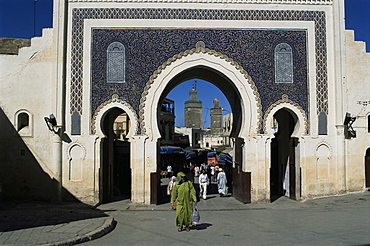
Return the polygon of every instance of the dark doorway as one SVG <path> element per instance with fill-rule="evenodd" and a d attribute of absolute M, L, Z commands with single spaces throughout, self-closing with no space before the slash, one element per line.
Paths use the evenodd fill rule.
<path fill-rule="evenodd" d="M 106 138 L 102 139 L 102 164 L 100 170 L 100 199 L 101 203 L 111 202 L 112 201 L 126 199 L 130 199 L 131 195 L 131 180 L 130 157 L 130 144 L 127 140 L 126 137 L 129 130 L 129 119 L 123 110 L 119 108 L 112 108 L 105 116 L 103 120 L 102 128 Z"/>
<path fill-rule="evenodd" d="M 368 148 L 366 152 L 365 161 L 365 183 L 366 187 L 370 187 L 370 148 Z"/>
<path fill-rule="evenodd" d="M 295 127 L 296 121 L 290 112 L 284 109 L 281 109 L 275 113 L 274 118 L 276 129 L 275 138 L 272 139 L 271 144 L 271 156 L 270 179 L 270 199 L 272 203 L 280 197 L 286 195 L 293 199 L 296 199 L 296 168 L 295 157 L 296 147 L 299 139 L 291 137 Z"/>
<path fill-rule="evenodd" d="M 192 128 L 192 132 L 184 135 L 192 136 L 192 143 L 189 149 L 182 145 L 177 144 L 175 139 L 171 142 L 172 138 L 167 139 L 167 129 L 171 129 L 172 123 L 167 111 L 163 104 L 171 101 L 171 98 L 167 98 L 170 92 L 176 87 L 184 82 L 195 81 L 203 81 L 205 83 L 209 83 L 218 88 L 226 98 L 226 101 L 221 102 L 230 104 L 230 114 L 232 111 L 232 123 L 230 126 L 230 132 L 229 136 L 234 138 L 239 134 L 242 123 L 242 110 L 240 96 L 239 92 L 232 81 L 221 73 L 209 67 L 201 66 L 195 66 L 180 73 L 173 77 L 164 90 L 158 102 L 157 118 L 158 120 L 158 129 L 161 133 L 161 137 L 158 142 L 157 161 L 157 169 L 156 174 L 151 176 L 151 194 L 157 194 L 152 196 L 151 203 L 159 204 L 169 201 L 169 197 L 166 192 L 167 184 L 170 178 L 165 176 L 166 166 L 170 163 L 173 168 L 173 173 L 175 176 L 179 170 L 189 174 L 190 179 L 195 180 L 192 167 L 196 165 L 200 167 L 202 163 L 207 163 L 207 152 L 212 150 L 208 149 L 209 147 L 200 148 L 200 136 L 204 136 L 203 127 L 199 128 Z M 160 154 L 161 147 L 180 147 L 184 150 L 182 154 L 177 154 L 173 156 L 166 154 Z M 234 183 L 232 166 L 230 164 L 225 170 L 227 177 L 229 191 L 233 193 Z M 250 196 L 250 188 L 246 191 L 240 189 L 241 193 L 245 192 Z M 180 102 L 177 107 L 184 107 Z M 170 131 L 168 135 L 175 137 Z M 184 156 L 185 152 L 188 152 L 189 156 Z M 222 140 L 219 146 L 223 145 Z M 193 88 L 189 87 L 189 91 Z M 189 94 L 187 90 L 185 94 Z M 206 150 L 204 154 L 202 150 Z M 194 90 L 197 88 L 194 85 Z M 198 98 L 201 99 L 201 94 Z M 209 93 L 207 90 L 205 93 Z"/>

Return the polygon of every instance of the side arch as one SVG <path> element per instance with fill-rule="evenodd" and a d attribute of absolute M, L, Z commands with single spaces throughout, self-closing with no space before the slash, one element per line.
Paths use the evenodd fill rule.
<path fill-rule="evenodd" d="M 291 114 L 296 122 L 296 124 L 294 130 L 292 134 L 292 137 L 300 137 L 308 133 L 308 121 L 303 109 L 296 103 L 290 100 L 284 94 L 283 99 L 282 99 L 278 101 L 269 107 L 265 114 L 265 116 L 263 122 L 263 128 L 265 133 L 273 137 L 274 133 L 274 132 L 271 126 L 273 125 L 273 117 L 275 113 L 281 109 L 286 109 L 286 110 L 291 112 Z"/>
<path fill-rule="evenodd" d="M 174 77 L 186 70 L 198 67 L 201 67 L 215 71 L 223 76 L 232 84 L 240 99 L 242 115 L 241 129 L 238 135 L 240 137 L 244 137 L 256 134 L 259 132 L 262 119 L 262 111 L 261 100 L 257 88 L 251 78 L 243 68 L 233 60 L 222 54 L 212 50 L 207 49 L 202 46 L 197 44 L 196 48 L 181 53 L 172 57 L 155 71 L 148 81 L 142 96 L 139 113 L 142 133 L 147 135 L 152 141 L 161 137 L 157 125 L 157 107 L 161 97 L 167 86 Z"/>
<path fill-rule="evenodd" d="M 138 119 L 136 114 L 133 108 L 126 102 L 119 99 L 117 98 L 119 97 L 114 95 L 111 100 L 107 101 L 99 106 L 96 110 L 93 116 L 91 125 L 91 129 L 93 134 L 97 134 L 99 137 L 104 138 L 105 136 L 101 125 L 105 116 L 111 109 L 115 108 L 119 108 L 126 112 L 128 116 L 130 119 L 130 130 L 127 136 L 128 139 L 130 139 L 137 133 L 138 129 Z"/>
<path fill-rule="evenodd" d="M 83 161 L 85 160 L 86 156 L 86 150 L 84 146 L 78 142 L 73 142 L 73 143 L 69 145 L 67 150 L 68 162 L 68 179 L 71 181 L 82 181 L 83 177 Z"/>

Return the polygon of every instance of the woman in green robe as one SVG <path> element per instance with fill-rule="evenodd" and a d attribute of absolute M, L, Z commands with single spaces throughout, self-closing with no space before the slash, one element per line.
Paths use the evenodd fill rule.
<path fill-rule="evenodd" d="M 178 227 L 178 231 L 182 231 L 184 225 L 187 232 L 191 229 L 189 228 L 192 224 L 193 201 L 196 205 L 197 203 L 196 192 L 193 185 L 191 181 L 187 180 L 186 175 L 182 172 L 177 173 L 177 179 L 178 181 L 174 187 L 172 192 L 171 199 L 171 206 L 174 210 L 176 201 L 176 223 Z"/>

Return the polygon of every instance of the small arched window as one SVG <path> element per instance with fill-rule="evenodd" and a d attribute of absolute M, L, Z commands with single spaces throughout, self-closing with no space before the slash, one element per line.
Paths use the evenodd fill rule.
<path fill-rule="evenodd" d="M 275 70 L 275 83 L 293 83 L 293 58 L 292 49 L 290 45 L 286 43 L 279 43 L 275 48 L 274 54 Z"/>
<path fill-rule="evenodd" d="M 18 116 L 18 122 L 17 131 L 19 131 L 27 127 L 29 127 L 29 117 L 27 113 L 20 113 Z"/>
<path fill-rule="evenodd" d="M 125 83 L 125 67 L 126 63 L 125 58 L 125 48 L 123 44 L 119 42 L 113 42 L 108 46 L 107 51 L 107 82 L 110 83 Z"/>
<path fill-rule="evenodd" d="M 32 136 L 32 115 L 28 112 L 25 110 L 20 110 L 22 111 L 18 111 L 15 116 L 15 128 L 20 136 Z"/>

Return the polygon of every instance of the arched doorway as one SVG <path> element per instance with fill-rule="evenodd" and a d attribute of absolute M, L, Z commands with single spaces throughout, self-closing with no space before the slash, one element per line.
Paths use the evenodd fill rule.
<path fill-rule="evenodd" d="M 240 94 L 231 80 L 219 72 L 209 67 L 203 66 L 194 66 L 181 72 L 172 78 L 166 86 L 158 102 L 157 112 L 158 118 L 162 104 L 166 99 L 167 94 L 175 87 L 179 84 L 190 79 L 199 79 L 207 81 L 220 89 L 227 99 L 233 113 L 232 130 L 230 135 L 232 138 L 243 139 L 238 137 L 241 131 L 242 117 L 243 117 L 242 108 L 242 102 Z M 231 190 L 235 189 L 240 192 L 236 193 L 236 197 L 245 202 L 250 202 L 250 185 L 246 186 L 240 182 L 243 178 L 236 178 L 239 182 L 233 182 L 232 174 L 234 173 L 231 166 L 227 171 L 228 181 Z M 157 186 L 156 190 L 162 190 L 162 192 L 154 191 L 152 192 L 157 194 L 157 204 L 163 197 L 163 187 Z M 243 175 L 241 158 L 239 158 L 237 162 L 239 172 L 235 175 Z M 160 178 L 161 167 L 157 165 L 157 184 L 160 184 Z M 243 141 L 236 141 L 233 147 L 238 150 L 240 150 Z M 159 117 L 157 120 L 158 124 L 158 129 L 161 129 Z M 159 153 L 160 151 L 158 147 L 157 156 L 160 157 Z M 242 155 L 242 151 L 241 151 L 237 151 L 240 156 Z M 161 161 L 158 157 L 157 163 L 161 163 Z M 157 147 L 160 145 L 157 142 Z M 250 177 L 249 182 L 250 184 Z"/>
<path fill-rule="evenodd" d="M 173 77 L 169 82 L 163 92 L 158 102 L 157 112 L 158 118 L 157 120 L 158 124 L 158 128 L 161 133 L 161 138 L 158 139 L 157 162 L 157 193 L 157 203 L 160 203 L 167 200 L 163 199 L 165 193 L 161 172 L 164 169 L 163 160 L 164 155 L 160 155 L 160 142 L 163 137 L 162 123 L 163 119 L 160 117 L 164 102 L 169 99 L 166 98 L 169 92 L 181 83 L 193 79 L 202 80 L 214 85 L 223 93 L 230 106 L 233 113 L 233 118 L 230 136 L 235 139 L 240 134 L 242 113 L 240 96 L 235 88 L 232 81 L 212 68 L 203 66 L 195 66 L 185 70 Z M 172 161 L 174 172 L 181 171 L 192 176 L 189 169 L 190 165 L 196 165 L 200 166 L 203 163 L 207 163 L 207 152 L 192 151 L 193 156 L 191 156 L 191 159 L 187 159 L 182 155 L 178 155 Z M 227 176 L 228 184 L 231 193 L 233 189 L 233 185 L 239 186 L 239 183 L 233 183 L 233 174 L 232 165 L 228 165 L 227 167 L 223 167 Z M 200 138 L 202 134 L 201 129 L 193 129 L 193 134 L 197 135 L 194 139 Z M 217 193 L 217 186 L 215 189 L 216 184 L 211 185 L 208 191 Z M 250 189 L 242 191 L 246 193 L 249 198 L 250 196 Z M 235 147 L 240 148 L 241 142 L 237 142 Z M 188 90 L 183 92 L 188 94 Z M 243 164 L 239 163 L 240 167 Z"/>
<path fill-rule="evenodd" d="M 271 156 L 270 179 L 270 199 L 272 203 L 280 197 L 284 195 L 296 200 L 296 176 L 297 172 L 296 161 L 296 148 L 298 144 L 298 138 L 292 136 L 297 123 L 297 116 L 289 110 L 282 108 L 275 113 L 273 117 L 274 138 L 271 141 Z"/>
<path fill-rule="evenodd" d="M 172 175 L 176 175 L 180 171 L 186 173 L 188 178 L 194 182 L 194 185 L 198 191 L 198 177 L 204 167 L 208 173 L 210 182 L 207 193 L 210 195 L 218 194 L 216 179 L 212 168 L 221 167 L 227 175 L 229 193 L 232 194 L 232 162 L 229 153 L 232 146 L 223 141 L 224 136 L 222 129 L 223 111 L 229 113 L 229 118 L 231 111 L 230 106 L 224 94 L 211 82 L 200 79 L 197 77 L 175 86 L 165 98 L 163 102 L 159 108 L 160 112 L 158 121 L 161 138 L 157 141 L 160 147 L 160 151 L 157 166 L 157 171 L 160 175 L 158 195 L 158 204 L 164 203 L 168 202 L 170 198 L 167 194 L 167 186 L 170 179 L 167 170 L 173 170 Z M 214 160 L 208 156 L 214 156 Z M 226 160 L 226 155 L 230 158 Z"/>
<path fill-rule="evenodd" d="M 100 172 L 100 195 L 99 200 L 103 203 L 116 200 L 130 199 L 131 195 L 131 180 L 130 157 L 130 144 L 127 137 L 130 130 L 130 119 L 127 113 L 122 109 L 117 107 L 113 107 L 106 112 L 102 118 L 101 125 L 101 130 L 105 137 L 101 139 L 102 157 Z"/>
<path fill-rule="evenodd" d="M 170 59 L 156 70 L 150 78 L 143 93 L 143 97 L 140 106 L 141 111 L 140 118 L 143 123 L 143 130 L 146 136 L 145 143 L 146 155 L 145 153 L 147 172 L 150 176 L 150 185 L 145 200 L 150 200 L 150 203 L 157 203 L 158 179 L 159 181 L 157 165 L 151 165 L 151 163 L 158 163 L 158 155 L 159 151 L 158 144 L 158 139 L 162 137 L 159 130 L 158 117 L 159 107 L 164 100 L 167 94 L 176 86 L 184 81 L 196 78 L 211 82 L 221 90 L 229 102 L 233 115 L 233 126 L 230 134 L 233 138 L 242 140 L 250 137 L 258 133 L 261 122 L 261 116 L 262 106 L 257 89 L 252 80 L 245 70 L 233 61 L 224 55 L 197 45 L 197 48 L 179 54 Z M 241 156 L 239 165 L 238 176 L 248 172 L 250 177 L 251 171 L 245 168 L 243 155 L 249 150 L 241 147 L 244 141 L 235 141 L 234 149 L 241 149 Z M 233 182 L 233 190 L 241 190 L 240 196 L 233 196 L 244 202 L 250 202 L 251 193 L 251 189 L 235 189 L 238 187 L 244 187 L 243 183 Z M 239 179 L 241 180 L 250 184 L 250 180 Z M 153 149 L 158 150 L 152 153 Z M 235 174 L 232 179 L 235 180 Z"/>
<path fill-rule="evenodd" d="M 366 151 L 365 160 L 365 187 L 370 187 L 370 149 L 369 147 Z"/>

